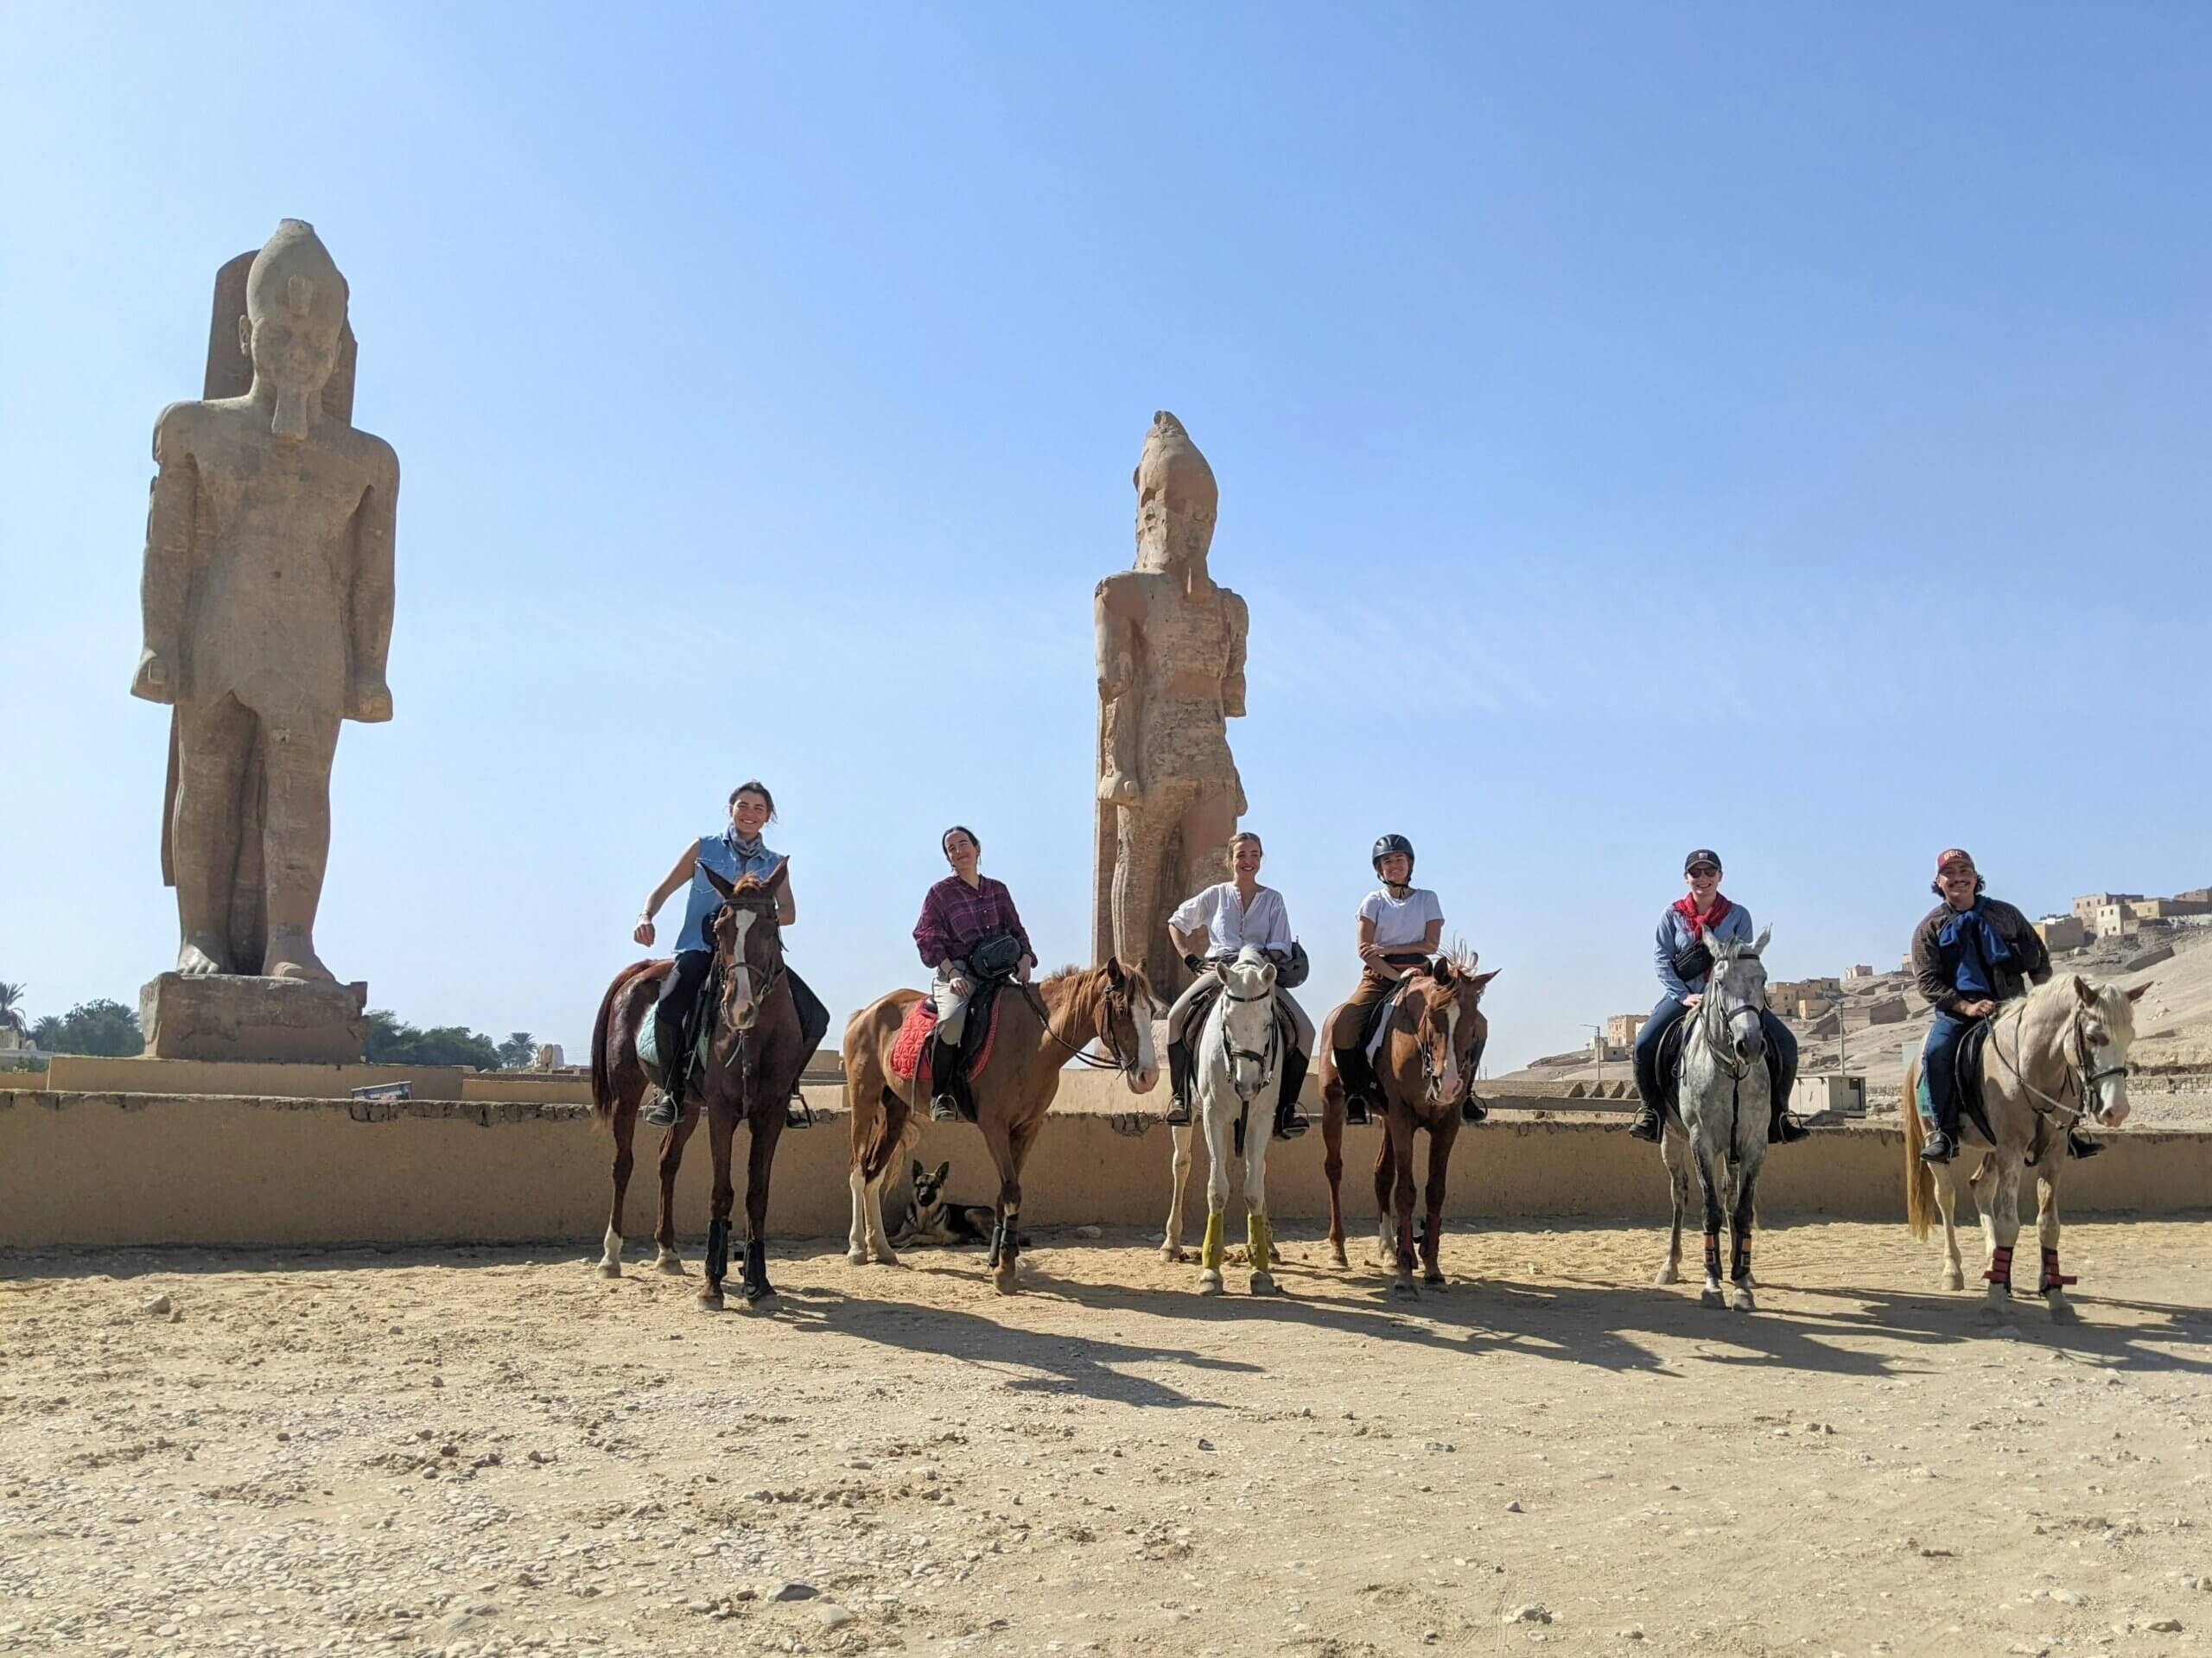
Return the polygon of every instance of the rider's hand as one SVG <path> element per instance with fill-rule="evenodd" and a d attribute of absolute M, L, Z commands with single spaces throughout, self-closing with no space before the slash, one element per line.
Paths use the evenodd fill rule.
<path fill-rule="evenodd" d="M 642 946 L 652 947 L 655 942 L 656 931 L 654 924 L 650 917 L 640 916 L 632 935 L 634 942 Z"/>
<path fill-rule="evenodd" d="M 1997 1009 L 1997 1003 L 1993 1000 L 1983 999 L 1965 1004 L 1961 1011 L 1972 1018 L 1984 1018 L 1994 1013 Z"/>
<path fill-rule="evenodd" d="M 1383 950 L 1374 943 L 1359 946 L 1359 956 L 1363 963 L 1379 969 L 1385 965 Z"/>
<path fill-rule="evenodd" d="M 1018 969 L 1018 976 L 1020 981 L 1026 984 L 1031 981 L 1033 973 L 1036 965 L 1034 957 L 1026 955 L 1021 959 Z"/>
<path fill-rule="evenodd" d="M 966 977 L 956 975 L 951 981 L 951 988 L 957 996 L 967 996 L 972 988 L 970 982 Z"/>
<path fill-rule="evenodd" d="M 1691 993 L 1683 998 L 1683 1006 L 1686 1011 L 1693 1011 L 1698 1007 L 1703 1000 L 1702 993 Z"/>

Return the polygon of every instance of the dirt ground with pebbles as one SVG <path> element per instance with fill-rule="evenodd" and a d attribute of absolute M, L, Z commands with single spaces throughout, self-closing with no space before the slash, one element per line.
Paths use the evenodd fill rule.
<path fill-rule="evenodd" d="M 975 1253 L 912 1251 L 904 1267 L 852 1267 L 830 1242 L 778 1248 L 779 1312 L 702 1313 L 694 1277 L 594 1277 L 581 1248 L 260 1254 L 179 1251 L 0 1259 L 0 1653 L 366 1653 L 471 1658 L 514 1653 L 1295 1654 L 1317 1658 L 1450 1651 L 1943 1654 L 2188 1652 L 2212 1631 L 2212 1223 L 2083 1223 L 2067 1234 L 2083 1324 L 2056 1331 L 2031 1297 L 1996 1334 L 1976 1326 L 1972 1298 L 1933 1291 L 1937 1257 L 1893 1227 L 1808 1224 L 1765 1235 L 1760 1312 L 1706 1310 L 1694 1290 L 1646 1287 L 1661 1245 L 1653 1229 L 1506 1228 L 1446 1237 L 1451 1286 L 1402 1306 L 1372 1270 L 1326 1270 L 1315 1229 L 1293 1229 L 1281 1297 L 1204 1299 L 1135 1233 L 1039 1236 L 1018 1298 L 995 1295 Z"/>

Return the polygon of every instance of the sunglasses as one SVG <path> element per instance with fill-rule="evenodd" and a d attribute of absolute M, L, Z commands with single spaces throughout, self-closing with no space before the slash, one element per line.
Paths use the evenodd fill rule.
<path fill-rule="evenodd" d="M 1718 868 L 1710 865 L 1700 864 L 1693 867 L 1686 872 L 1688 876 L 1711 875 L 1718 877 L 1722 872 Z"/>

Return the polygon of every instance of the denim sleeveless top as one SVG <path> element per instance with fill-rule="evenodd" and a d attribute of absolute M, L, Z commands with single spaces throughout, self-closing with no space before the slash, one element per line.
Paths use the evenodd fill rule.
<path fill-rule="evenodd" d="M 706 921 L 724 902 L 709 881 L 704 871 L 709 868 L 732 884 L 747 873 L 765 881 L 785 859 L 763 844 L 759 852 L 749 859 L 738 852 L 732 834 L 726 830 L 700 836 L 696 847 L 696 862 L 687 898 L 684 920 L 675 947 L 677 953 L 709 949 L 704 932 Z"/>

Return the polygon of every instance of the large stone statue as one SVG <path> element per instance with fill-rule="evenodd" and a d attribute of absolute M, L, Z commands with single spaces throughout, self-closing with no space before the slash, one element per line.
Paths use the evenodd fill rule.
<path fill-rule="evenodd" d="M 1135 568 L 1099 583 L 1094 609 L 1100 708 L 1095 885 L 1095 950 L 1142 964 L 1156 987 L 1173 992 L 1188 981 L 1189 972 L 1173 955 L 1165 930 L 1167 915 L 1191 892 L 1226 877 L 1222 859 L 1246 804 L 1226 738 L 1225 719 L 1244 715 L 1248 609 L 1240 596 L 1211 581 L 1206 562 L 1217 511 L 1217 487 L 1211 467 L 1176 416 L 1157 412 L 1134 476 L 1137 496 Z"/>
<path fill-rule="evenodd" d="M 350 426 L 353 346 L 345 281 L 310 225 L 287 219 L 260 252 L 232 260 L 219 275 L 205 401 L 174 403 L 159 416 L 142 589 L 144 645 L 132 693 L 173 707 L 168 785 L 162 834 L 163 880 L 176 889 L 181 939 L 177 970 L 149 988 L 230 974 L 328 986 L 313 938 L 329 846 L 329 778 L 341 720 L 387 721 L 393 711 L 385 672 L 392 614 L 397 457 L 385 441 Z"/>

